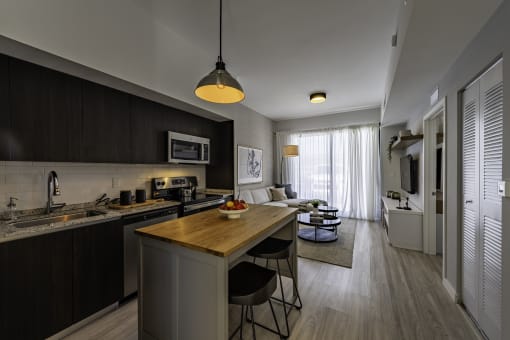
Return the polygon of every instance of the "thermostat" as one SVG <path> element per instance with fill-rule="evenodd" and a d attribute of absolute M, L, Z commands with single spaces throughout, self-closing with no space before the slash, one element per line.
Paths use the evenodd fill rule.
<path fill-rule="evenodd" d="M 499 196 L 504 197 L 510 197 L 510 181 L 498 181 L 498 192 Z"/>

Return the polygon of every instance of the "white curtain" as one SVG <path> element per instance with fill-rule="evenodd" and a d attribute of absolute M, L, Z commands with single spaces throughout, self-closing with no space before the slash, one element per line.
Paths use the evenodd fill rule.
<path fill-rule="evenodd" d="M 374 220 L 379 218 L 380 193 L 379 138 L 379 131 L 377 126 L 365 126 L 361 127 L 349 127 L 327 130 L 280 134 L 283 145 L 278 146 L 281 153 L 281 146 L 288 144 L 299 144 L 299 157 L 284 159 L 284 179 L 287 183 L 291 183 L 299 198 L 314 199 L 321 199 L 338 208 L 341 216 L 354 218 Z"/>
<path fill-rule="evenodd" d="M 332 132 L 332 170 L 333 174 L 331 184 L 332 198 L 331 202 L 338 208 L 342 216 L 354 218 L 374 220 L 379 218 L 380 190 L 379 139 L 379 132 L 376 126 L 338 129 Z"/>

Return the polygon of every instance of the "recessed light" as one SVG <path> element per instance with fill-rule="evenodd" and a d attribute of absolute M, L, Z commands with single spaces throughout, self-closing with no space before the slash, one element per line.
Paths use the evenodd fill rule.
<path fill-rule="evenodd" d="M 326 93 L 322 92 L 316 92 L 318 93 L 314 93 L 310 94 L 310 102 L 315 104 L 320 103 L 322 103 L 326 101 Z"/>

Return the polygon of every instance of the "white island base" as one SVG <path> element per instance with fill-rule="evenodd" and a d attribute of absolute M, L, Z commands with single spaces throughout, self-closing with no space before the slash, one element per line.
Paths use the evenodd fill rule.
<path fill-rule="evenodd" d="M 145 233 L 139 233 L 140 254 L 139 281 L 139 339 L 199 339 L 224 340 L 229 338 L 228 329 L 228 269 L 241 260 L 246 252 L 265 238 L 272 235 L 280 238 L 293 240 L 291 260 L 295 275 L 297 276 L 296 241 L 296 218 L 293 209 L 289 209 L 290 213 L 274 223 L 274 218 L 264 226 L 264 215 L 259 215 L 259 221 L 250 226 L 244 219 L 248 213 L 239 220 L 230 220 L 223 218 L 221 222 L 226 223 L 228 228 L 241 228 L 231 243 L 232 247 L 222 256 L 214 248 L 204 249 L 198 244 L 194 249 L 192 240 L 186 245 L 179 244 L 180 241 L 166 240 L 160 235 L 151 235 L 152 230 Z M 207 211 L 202 213 L 156 225 L 163 226 L 168 230 L 183 227 L 183 222 L 189 222 L 190 228 L 196 231 L 204 227 L 204 219 L 201 219 L 202 226 L 195 224 L 200 222 L 195 216 L 211 213 Z M 225 243 L 220 231 L 218 241 Z M 250 213 L 256 215 L 256 209 L 250 208 Z M 246 237 L 240 242 L 239 234 Z M 271 207 L 268 211 L 283 208 Z M 213 229 L 209 232 L 213 233 L 218 230 Z M 175 232 L 177 238 L 180 232 Z M 218 212 L 213 211 L 215 217 Z M 151 226 L 143 230 L 155 227 Z"/>

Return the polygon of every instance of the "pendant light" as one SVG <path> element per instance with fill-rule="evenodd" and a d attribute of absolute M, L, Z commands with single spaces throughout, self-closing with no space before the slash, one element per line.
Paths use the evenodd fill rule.
<path fill-rule="evenodd" d="M 237 80 L 232 77 L 225 67 L 222 57 L 222 0 L 220 0 L 220 26 L 219 37 L 220 47 L 218 59 L 216 63 L 216 68 L 202 79 L 198 84 L 195 90 L 195 95 L 203 100 L 211 102 L 225 104 L 241 102 L 245 97 L 243 89 Z"/>

